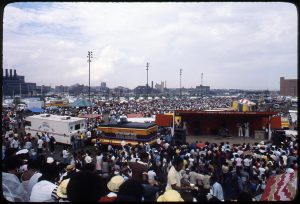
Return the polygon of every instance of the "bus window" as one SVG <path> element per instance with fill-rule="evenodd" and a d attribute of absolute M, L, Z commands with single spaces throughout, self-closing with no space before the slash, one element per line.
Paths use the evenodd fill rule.
<path fill-rule="evenodd" d="M 25 121 L 25 126 L 31 126 L 31 122 L 29 121 Z"/>
<path fill-rule="evenodd" d="M 70 130 L 72 131 L 73 130 L 73 126 L 71 124 L 70 126 Z"/>

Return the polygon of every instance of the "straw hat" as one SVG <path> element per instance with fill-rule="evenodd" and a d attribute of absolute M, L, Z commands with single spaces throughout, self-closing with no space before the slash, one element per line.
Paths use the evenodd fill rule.
<path fill-rule="evenodd" d="M 158 197 L 157 202 L 182 202 L 184 201 L 181 196 L 177 191 L 173 190 L 167 190 L 164 194 Z"/>
<path fill-rule="evenodd" d="M 60 184 L 57 189 L 57 195 L 62 198 L 67 198 L 67 186 L 69 182 L 70 179 L 67 179 L 63 180 Z"/>
<path fill-rule="evenodd" d="M 107 184 L 108 189 L 113 192 L 117 192 L 119 191 L 119 187 L 125 182 L 125 180 L 122 176 L 118 175 L 113 177 L 112 177 L 110 181 Z"/>
<path fill-rule="evenodd" d="M 73 165 L 69 165 L 66 167 L 66 171 L 70 171 L 75 169 L 75 166 Z"/>

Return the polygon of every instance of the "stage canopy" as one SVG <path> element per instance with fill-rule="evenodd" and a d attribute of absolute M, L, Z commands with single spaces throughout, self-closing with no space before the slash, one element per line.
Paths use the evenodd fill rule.
<path fill-rule="evenodd" d="M 101 115 L 99 114 L 86 114 L 84 115 L 80 115 L 77 117 L 83 118 L 92 119 L 96 119 L 101 118 Z"/>

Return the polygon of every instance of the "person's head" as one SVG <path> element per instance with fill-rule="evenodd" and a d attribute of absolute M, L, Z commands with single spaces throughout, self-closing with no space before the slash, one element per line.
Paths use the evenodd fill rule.
<path fill-rule="evenodd" d="M 41 180 L 45 180 L 49 181 L 54 182 L 58 179 L 59 175 L 59 169 L 55 162 L 51 162 L 53 163 L 44 163 L 41 167 L 40 171 L 42 174 L 43 175 L 39 178 L 40 182 Z"/>
<path fill-rule="evenodd" d="M 177 171 L 179 171 L 183 168 L 184 164 L 183 159 L 180 157 L 175 157 L 172 163 L 174 167 L 176 170 Z"/>
<path fill-rule="evenodd" d="M 118 193 L 116 192 L 118 192 L 120 187 L 125 181 L 125 179 L 121 176 L 117 175 L 117 176 L 112 177 L 108 183 L 107 184 L 107 188 L 112 192 Z"/>
<path fill-rule="evenodd" d="M 252 198 L 250 194 L 246 192 L 243 192 L 239 194 L 237 198 L 237 202 L 252 202 Z"/>
<path fill-rule="evenodd" d="M 144 163 L 148 163 L 149 159 L 149 154 L 146 152 L 141 152 L 140 157 L 141 161 L 146 162 Z"/>
<path fill-rule="evenodd" d="M 101 177 L 97 174 L 89 171 L 82 171 L 75 173 L 73 177 L 70 180 L 67 187 L 67 192 L 68 200 L 72 202 L 94 202 L 99 201 L 100 197 L 104 195 L 103 185 Z"/>
<path fill-rule="evenodd" d="M 4 169 L 5 171 L 10 173 L 17 174 L 18 170 L 18 169 L 22 164 L 22 162 L 19 157 L 15 156 L 11 156 L 11 157 L 6 158 L 4 162 Z"/>
<path fill-rule="evenodd" d="M 116 201 L 130 201 L 141 202 L 144 194 L 144 189 L 143 185 L 139 182 L 131 179 L 127 179 L 119 188 L 119 190 L 118 195 Z"/>

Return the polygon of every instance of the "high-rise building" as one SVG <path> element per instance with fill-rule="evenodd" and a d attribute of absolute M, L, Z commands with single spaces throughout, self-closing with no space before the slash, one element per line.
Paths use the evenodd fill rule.
<path fill-rule="evenodd" d="M 299 79 L 285 79 L 284 77 L 280 77 L 280 95 L 287 96 L 298 96 L 298 91 L 297 93 L 298 86 L 297 88 L 298 80 Z"/>

